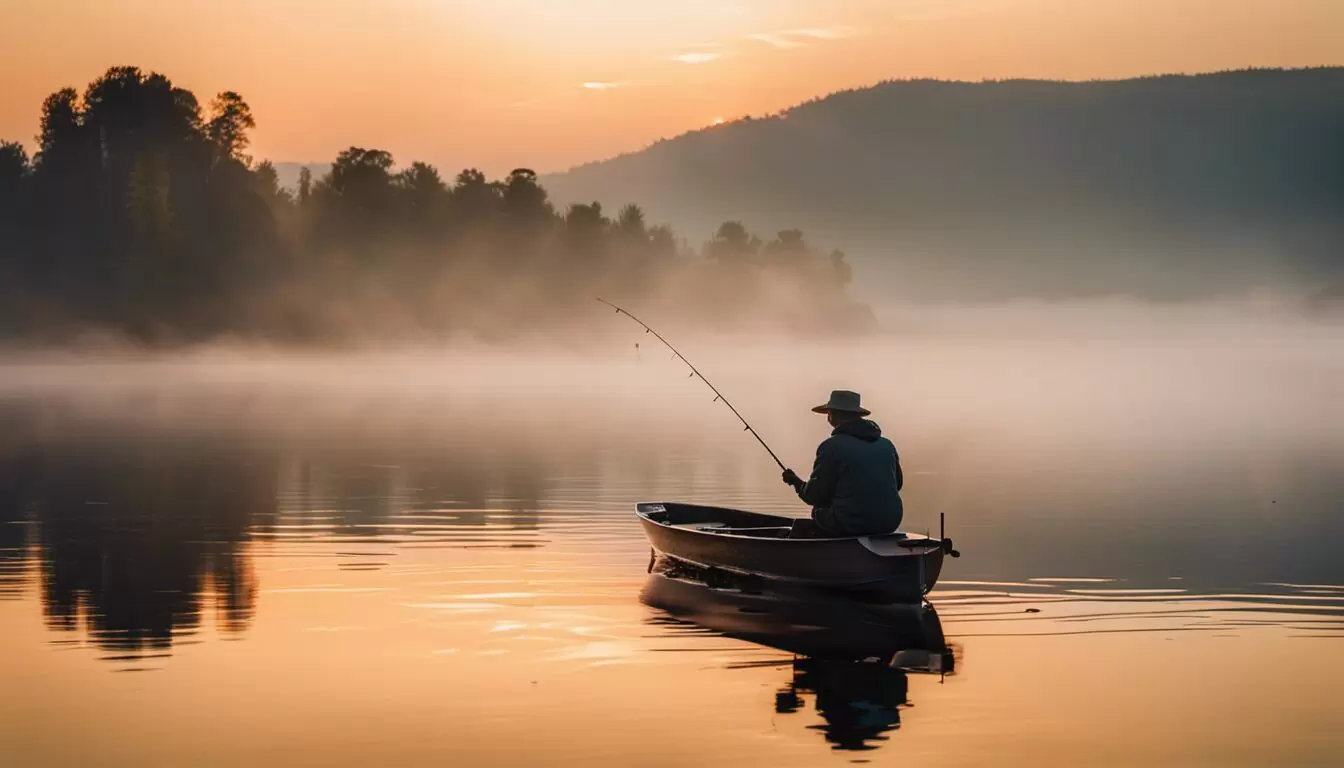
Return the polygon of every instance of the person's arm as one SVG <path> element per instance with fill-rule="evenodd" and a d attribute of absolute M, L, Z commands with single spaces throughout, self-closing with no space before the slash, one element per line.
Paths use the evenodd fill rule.
<path fill-rule="evenodd" d="M 898 492 L 903 489 L 903 474 L 899 454 L 893 450 L 894 470 L 895 471 L 896 485 Z"/>
<path fill-rule="evenodd" d="M 807 483 L 795 487 L 799 496 L 805 502 L 815 507 L 828 507 L 833 500 L 838 479 L 838 466 L 828 440 L 819 446 L 811 475 Z"/>

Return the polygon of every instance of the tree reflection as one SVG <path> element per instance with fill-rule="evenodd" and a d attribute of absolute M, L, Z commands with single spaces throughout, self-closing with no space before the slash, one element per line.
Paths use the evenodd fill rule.
<path fill-rule="evenodd" d="M 504 445 L 463 429 L 446 443 L 441 429 L 382 428 L 377 421 L 336 421 L 338 439 L 271 429 L 251 418 L 225 424 L 199 415 L 213 410 L 231 413 L 243 406 L 227 400 L 227 393 L 211 393 L 211 402 L 179 401 L 150 392 L 138 392 L 96 404 L 59 398 L 0 400 L 0 599 L 39 595 L 47 627 L 59 633 L 82 633 L 117 661 L 167 653 L 180 638 L 205 630 L 241 637 L 254 622 L 260 588 L 253 552 L 260 546 L 309 546 L 347 553 L 355 543 L 442 547 L 538 547 L 556 477 L 567 471 L 597 477 L 604 459 L 588 446 Z M 193 417 L 159 417 L 161 413 L 197 414 Z"/>
<path fill-rule="evenodd" d="M 21 594 L 26 578 L 30 548 L 29 535 L 29 509 L 24 501 L 29 474 L 29 469 L 19 441 L 19 422 L 16 416 L 0 409 L 0 600 L 17 599 Z"/>
<path fill-rule="evenodd" d="M 257 581 L 248 549 L 248 527 L 253 516 L 274 509 L 273 468 L 240 461 L 237 449 L 201 444 L 188 436 L 158 435 L 151 439 L 105 444 L 98 440 L 38 447 L 28 500 L 36 512 L 43 605 L 48 627 L 69 632 L 83 627 L 100 648 L 122 651 L 159 650 L 169 648 L 176 637 L 196 632 L 204 611 L 213 609 L 220 633 L 243 633 L 255 614 Z"/>

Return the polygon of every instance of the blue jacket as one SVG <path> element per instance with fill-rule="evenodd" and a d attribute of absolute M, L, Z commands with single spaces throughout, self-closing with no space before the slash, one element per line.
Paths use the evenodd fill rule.
<path fill-rule="evenodd" d="M 863 535 L 892 532 L 899 528 L 903 515 L 903 506 L 899 493 L 903 485 L 903 477 L 897 452 L 891 441 L 882 437 L 880 427 L 872 420 L 856 420 L 841 424 L 818 448 L 810 479 L 798 489 L 798 496 L 813 507 L 813 519 L 823 528 L 838 535 Z"/>

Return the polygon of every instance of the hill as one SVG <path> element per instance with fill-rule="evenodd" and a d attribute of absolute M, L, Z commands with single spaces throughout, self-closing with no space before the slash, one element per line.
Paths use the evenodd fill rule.
<path fill-rule="evenodd" d="M 1097 82 L 1003 81 L 993 82 L 895 81 L 827 96 L 764 118 L 749 118 L 660 141 L 641 151 L 542 178 L 557 203 L 639 200 L 652 220 L 667 221 L 696 240 L 729 217 L 765 233 L 797 225 L 810 237 L 841 246 L 865 275 L 865 288 L 874 297 L 965 298 L 1048 297 L 1127 293 L 1159 299 L 1234 294 L 1266 286 L 1311 291 L 1340 278 L 1344 260 L 1344 68 L 1256 70 Z"/>

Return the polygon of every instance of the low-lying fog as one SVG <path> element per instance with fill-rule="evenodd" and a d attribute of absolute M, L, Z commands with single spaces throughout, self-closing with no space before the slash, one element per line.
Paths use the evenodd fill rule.
<path fill-rule="evenodd" d="M 835 388 L 856 389 L 900 450 L 906 473 L 907 528 L 933 529 L 941 511 L 977 551 L 963 572 L 1004 575 L 1026 559 L 1081 570 L 1150 562 L 1152 574 L 1175 576 L 1205 568 L 1210 581 L 1245 573 L 1271 579 L 1344 577 L 1332 551 L 1344 540 L 1344 361 L 1341 326 L 1217 305 L 1143 306 L 1119 301 L 1086 304 L 903 308 L 882 312 L 882 334 L 808 341 L 664 333 L 725 393 L 786 462 L 802 473 L 828 428 L 810 409 Z M 470 481 L 475 495 L 525 507 L 625 510 L 638 499 L 670 497 L 806 513 L 778 480 L 778 468 L 700 381 L 637 325 L 612 313 L 610 336 L 571 347 L 440 348 L 343 355 L 292 354 L 219 348 L 149 358 L 39 357 L 12 360 L 0 371 L 0 465 L 13 483 L 77 454 L 84 461 L 171 464 L 206 444 L 226 446 L 223 461 L 383 466 L 447 473 L 444 488 Z M 148 445 L 160 451 L 127 452 L 123 447 Z"/>

